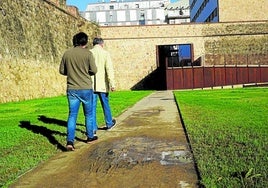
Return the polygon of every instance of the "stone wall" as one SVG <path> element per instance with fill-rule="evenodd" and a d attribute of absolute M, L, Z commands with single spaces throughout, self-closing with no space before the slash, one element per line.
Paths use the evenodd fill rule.
<path fill-rule="evenodd" d="M 72 46 L 72 36 L 79 31 L 85 31 L 90 37 L 90 45 L 94 36 L 101 35 L 105 40 L 105 47 L 111 54 L 114 64 L 117 90 L 128 90 L 145 79 L 157 70 L 158 64 L 158 53 L 157 49 L 159 45 L 186 44 L 193 43 L 194 55 L 195 60 L 202 59 L 202 65 L 237 64 L 249 64 L 268 65 L 268 21 L 260 21 L 190 24 L 137 26 L 99 27 L 76 15 L 76 7 L 66 7 L 61 3 L 65 0 L 53 0 L 53 2 L 45 0 L 6 0 L 0 2 L 0 67 L 0 102 L 7 102 L 60 95 L 65 93 L 65 77 L 58 74 L 58 68 L 61 56 L 66 49 Z M 57 2 L 61 2 L 60 6 L 56 6 Z M 159 80 L 151 80 L 157 83 Z"/>
<path fill-rule="evenodd" d="M 114 63 L 117 89 L 129 89 L 144 79 L 157 68 L 157 46 L 161 45 L 184 44 L 189 43 L 193 44 L 195 60 L 202 59 L 202 65 L 212 65 L 223 64 L 227 61 L 231 64 L 236 64 L 239 60 L 241 64 L 246 64 L 246 61 L 241 62 L 245 56 L 252 55 L 251 58 L 254 57 L 248 64 L 263 64 L 268 65 L 268 21 L 261 21 L 259 22 L 247 22 L 196 24 L 164 25 L 140 26 L 103 27 L 101 27 L 102 36 L 105 40 L 106 49 L 111 53 Z M 234 58 L 232 62 L 227 59 Z M 254 62 L 257 59 L 261 59 L 261 61 Z M 245 55 L 241 57 L 238 55 Z M 234 59 L 240 57 L 238 60 Z"/>
<path fill-rule="evenodd" d="M 72 36 L 79 31 L 83 31 L 89 35 L 90 40 L 100 32 L 98 26 L 87 21 L 75 14 L 74 8 L 69 9 L 69 7 L 64 6 L 65 0 L 56 1 L 38 0 L 6 0 L 0 2 L 0 68 L 0 102 L 16 101 L 44 97 L 60 95 L 65 93 L 65 77 L 58 74 L 58 68 L 60 61 L 62 55 L 66 49 L 72 47 Z M 70 14 L 69 10 L 73 10 Z M 58 1 L 60 4 L 56 5 Z"/>
<path fill-rule="evenodd" d="M 232 0 L 218 0 L 219 6 L 219 14 L 220 22 L 241 21 L 249 21 L 264 20 L 268 20 L 268 16 L 267 12 L 268 2 L 267 0 L 260 0 L 256 1 L 248 0 L 240 0 L 236 1 Z"/>
<path fill-rule="evenodd" d="M 207 37 L 205 44 L 206 53 L 205 56 L 205 64 L 208 65 L 247 65 L 268 65 L 268 21 L 259 22 L 248 22 L 232 23 L 212 24 L 215 26 L 212 28 L 204 28 L 204 34 L 208 36 L 215 36 L 213 37 Z"/>
<path fill-rule="evenodd" d="M 183 24 L 181 25 L 161 25 L 139 26 L 105 27 L 101 27 L 102 36 L 105 40 L 105 46 L 110 52 L 114 62 L 116 83 L 117 89 L 129 89 L 139 82 L 151 73 L 157 69 L 157 45 L 164 45 L 178 44 L 191 43 L 195 42 L 195 56 L 197 57 L 205 55 L 204 43 L 204 39 L 201 34 L 203 28 L 201 24 Z"/>

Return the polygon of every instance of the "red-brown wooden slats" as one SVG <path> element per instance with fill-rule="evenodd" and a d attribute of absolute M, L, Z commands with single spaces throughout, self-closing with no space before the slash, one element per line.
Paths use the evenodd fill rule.
<path fill-rule="evenodd" d="M 221 65 L 223 66 L 197 67 L 174 67 L 172 68 L 170 67 L 166 69 L 166 74 L 167 88 L 168 90 L 179 89 L 186 89 L 203 88 L 212 87 L 233 85 L 244 84 L 261 83 L 268 82 L 268 66 L 253 65 L 251 66 L 231 66 Z"/>

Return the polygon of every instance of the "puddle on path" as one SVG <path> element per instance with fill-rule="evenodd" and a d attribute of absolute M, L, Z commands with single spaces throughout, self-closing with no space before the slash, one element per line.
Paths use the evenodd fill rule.
<path fill-rule="evenodd" d="M 146 137 L 127 137 L 122 139 L 110 142 L 99 143 L 97 147 L 89 154 L 89 159 L 98 158 L 99 163 L 97 162 L 91 167 L 93 172 L 105 170 L 103 172 L 108 172 L 110 168 L 125 168 L 129 169 L 136 165 L 143 165 L 147 163 L 157 162 L 162 165 L 181 165 L 186 164 L 192 162 L 192 158 L 191 155 L 187 149 L 187 146 L 183 145 L 178 145 L 178 143 L 150 138 Z M 101 161 L 105 161 L 107 165 L 105 167 L 105 163 L 101 163 Z"/>
<path fill-rule="evenodd" d="M 54 187 L 52 188 L 63 187 L 122 188 L 186 188 L 196 188 L 197 178 L 196 172 L 193 163 L 192 156 L 189 150 L 183 129 L 179 124 L 178 117 L 168 116 L 167 110 L 164 111 L 162 107 L 155 107 L 135 112 L 122 121 L 115 129 L 101 135 L 99 140 L 88 147 L 82 144 L 82 147 L 71 153 L 66 153 L 56 157 L 52 160 L 44 167 L 40 166 L 31 173 L 23 180 L 13 187 L 27 188 L 34 187 Z"/>

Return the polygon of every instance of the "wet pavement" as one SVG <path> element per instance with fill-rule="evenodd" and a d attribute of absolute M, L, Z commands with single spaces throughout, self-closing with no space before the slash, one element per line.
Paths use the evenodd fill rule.
<path fill-rule="evenodd" d="M 10 187 L 32 188 L 30 187 L 79 187 L 108 188 L 137 188 L 141 187 L 152 188 L 193 188 L 198 187 L 198 177 L 183 127 L 181 124 L 179 115 L 172 91 L 157 91 L 140 101 L 116 118 L 117 122 L 116 127 L 108 131 L 98 130 L 99 139 L 93 143 L 89 144 L 78 142 L 75 143 L 76 150 L 73 152 L 64 152 L 57 155 L 24 175 L 14 184 Z"/>

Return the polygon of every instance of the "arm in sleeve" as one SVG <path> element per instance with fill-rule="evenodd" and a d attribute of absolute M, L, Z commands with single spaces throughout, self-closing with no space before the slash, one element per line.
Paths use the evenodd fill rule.
<path fill-rule="evenodd" d="M 114 76 L 114 72 L 113 65 L 110 54 L 107 52 L 107 59 L 105 67 L 108 81 L 109 83 L 110 88 L 115 88 Z"/>
<path fill-rule="evenodd" d="M 91 76 L 96 74 L 97 72 L 97 67 L 95 63 L 95 59 L 91 51 L 90 53 L 90 57 L 89 58 L 90 64 L 89 73 Z"/>
<path fill-rule="evenodd" d="M 64 57 L 63 56 L 59 67 L 59 73 L 63 75 L 67 75 L 67 72 L 66 65 Z"/>

